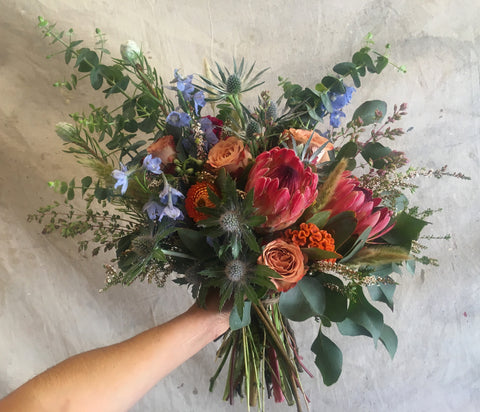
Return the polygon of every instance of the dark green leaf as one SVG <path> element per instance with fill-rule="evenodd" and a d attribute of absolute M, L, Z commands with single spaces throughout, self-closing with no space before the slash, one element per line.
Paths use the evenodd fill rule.
<path fill-rule="evenodd" d="M 366 329 L 371 335 L 375 343 L 380 336 L 384 325 L 382 313 L 370 304 L 365 297 L 361 287 L 356 287 L 356 296 L 355 301 L 350 302 L 350 305 L 347 312 L 347 317 L 349 318 L 358 325 Z"/>
<path fill-rule="evenodd" d="M 200 259 L 204 259 L 209 257 L 213 255 L 213 250 L 208 244 L 204 235 L 198 231 L 193 230 L 184 228 L 178 228 L 177 232 L 184 246 L 195 256 Z"/>
<path fill-rule="evenodd" d="M 88 49 L 81 49 L 77 58 L 76 62 L 75 67 L 78 67 L 78 72 L 90 72 L 94 67 L 98 65 L 99 61 L 98 55 L 95 51 Z"/>
<path fill-rule="evenodd" d="M 335 241 L 335 246 L 338 251 L 341 245 L 349 239 L 353 233 L 356 227 L 357 223 L 354 212 L 346 211 L 332 217 L 324 228 L 327 231 L 331 234 Z"/>
<path fill-rule="evenodd" d="M 325 308 L 325 292 L 321 281 L 317 278 L 306 276 L 299 281 L 295 287 L 286 292 L 284 292 L 280 295 L 279 306 L 281 312 L 288 318 L 295 321 L 303 321 L 313 316 L 322 315 Z"/>
<path fill-rule="evenodd" d="M 96 90 L 100 89 L 103 83 L 103 79 L 101 67 L 103 65 L 97 65 L 91 70 L 90 75 L 90 80 L 92 88 Z"/>
<path fill-rule="evenodd" d="M 312 352 L 316 355 L 315 359 L 315 363 L 322 375 L 323 381 L 325 385 L 329 386 L 335 383 L 338 379 L 342 370 L 343 356 L 341 351 L 336 344 L 323 334 L 320 329 L 317 337 L 311 347 Z"/>
<path fill-rule="evenodd" d="M 335 77 L 331 76 L 325 76 L 321 81 L 324 86 L 331 91 L 338 94 L 343 94 L 347 91 L 341 80 Z"/>
<path fill-rule="evenodd" d="M 317 277 L 321 280 L 324 287 L 326 305 L 325 306 L 324 315 L 330 320 L 334 322 L 340 322 L 344 320 L 347 312 L 347 305 L 348 301 L 346 296 L 342 292 L 344 288 L 342 280 L 330 274 L 320 273 Z"/>
<path fill-rule="evenodd" d="M 74 199 L 74 189 L 70 187 L 69 187 L 67 191 L 67 198 L 69 201 Z"/>
<path fill-rule="evenodd" d="M 237 330 L 249 325 L 250 323 L 250 310 L 252 306 L 252 302 L 246 300 L 243 305 L 243 315 L 241 319 L 236 307 L 235 305 L 230 313 L 230 330 Z"/>
<path fill-rule="evenodd" d="M 347 254 L 343 257 L 339 263 L 344 263 L 351 259 L 364 245 L 368 239 L 369 234 L 370 234 L 372 228 L 371 227 L 367 227 L 360 235 L 355 242 L 353 246 Z"/>
<path fill-rule="evenodd" d="M 261 276 L 275 278 L 279 278 L 281 277 L 276 271 L 265 265 L 257 265 L 255 268 L 255 273 L 259 274 Z"/>
<path fill-rule="evenodd" d="M 338 253 L 329 251 L 327 251 L 314 247 L 310 247 L 312 248 L 301 248 L 302 252 L 306 255 L 308 256 L 309 260 L 321 260 L 332 259 L 332 258 L 336 259 L 340 259 L 342 257 Z"/>
<path fill-rule="evenodd" d="M 422 230 L 428 223 L 427 221 L 421 220 L 409 215 L 403 211 L 395 218 L 395 227 L 386 234 L 381 237 L 392 245 L 397 245 L 402 247 L 409 251 L 410 251 L 412 241 L 417 240 Z"/>
<path fill-rule="evenodd" d="M 362 157 L 374 167 L 374 168 L 379 169 L 383 168 L 386 164 L 383 158 L 391 153 L 391 149 L 377 142 L 370 142 L 364 146 L 361 152 Z"/>
<path fill-rule="evenodd" d="M 66 182 L 64 181 L 63 180 L 60 184 L 59 192 L 62 194 L 65 194 L 67 192 L 68 188 L 68 186 Z"/>
<path fill-rule="evenodd" d="M 388 305 L 388 306 L 393 312 L 393 296 L 396 288 L 396 284 L 379 284 L 375 285 L 366 286 L 372 300 L 382 302 Z"/>
<path fill-rule="evenodd" d="M 92 183 L 92 179 L 90 176 L 86 176 L 81 180 L 82 186 L 82 196 L 84 195 L 86 191 L 90 186 Z"/>
<path fill-rule="evenodd" d="M 312 216 L 310 219 L 308 219 L 307 223 L 312 223 L 316 225 L 319 229 L 323 229 L 323 228 L 328 220 L 329 217 L 331 212 L 329 211 L 321 211 Z"/>
<path fill-rule="evenodd" d="M 356 143 L 352 141 L 350 141 L 343 145 L 339 151 L 336 156 L 336 159 L 339 160 L 343 158 L 353 158 L 357 155 L 358 147 Z"/>
<path fill-rule="evenodd" d="M 349 318 L 346 318 L 342 321 L 337 323 L 337 327 L 338 327 L 340 333 L 345 336 L 362 336 L 360 335 L 371 337 L 371 334 L 363 327 L 359 325 Z"/>
<path fill-rule="evenodd" d="M 350 74 L 354 71 L 356 70 L 356 66 L 354 63 L 348 62 L 344 62 L 337 64 L 333 67 L 333 71 L 343 76 L 346 76 Z"/>
<path fill-rule="evenodd" d="M 378 56 L 376 60 L 376 70 L 377 74 L 380 74 L 383 69 L 387 66 L 389 61 L 387 57 L 383 56 Z"/>
<path fill-rule="evenodd" d="M 370 100 L 372 101 L 367 101 L 360 105 L 355 111 L 352 117 L 352 120 L 356 120 L 357 118 L 361 118 L 364 126 L 366 126 L 382 120 L 385 115 L 387 111 L 387 106 L 384 101 L 376 100 Z M 382 113 L 382 117 L 377 117 L 377 110 Z"/>

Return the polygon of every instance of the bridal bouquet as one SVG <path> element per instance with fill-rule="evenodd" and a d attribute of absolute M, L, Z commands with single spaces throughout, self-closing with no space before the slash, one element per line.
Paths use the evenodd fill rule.
<path fill-rule="evenodd" d="M 65 195 L 65 202 L 50 204 L 28 218 L 44 223 L 44 234 L 57 230 L 65 237 L 80 236 L 79 249 L 84 252 L 94 243 L 93 255 L 113 249 L 116 257 L 106 266 L 106 288 L 116 284 L 128 285 L 138 279 L 163 286 L 168 278 L 188 287 L 200 306 L 213 288 L 219 296 L 219 308 L 233 304 L 229 328 L 218 350 L 219 365 L 210 382 L 211 390 L 222 369 L 226 368 L 225 400 L 232 402 L 237 395 L 264 410 L 265 394 L 301 409 L 307 399 L 300 381 L 300 372 L 310 373 L 302 362 L 290 322 L 301 322 L 313 317 L 318 326 L 318 336 L 310 345 L 325 385 L 336 383 L 342 370 L 342 353 L 326 332 L 334 323 L 343 336 L 365 335 L 382 344 L 393 358 L 398 338 L 369 300 L 382 302 L 392 310 L 396 282 L 391 274 L 415 271 L 415 262 L 436 263 L 421 254 L 422 246 L 417 241 L 431 211 L 409 206 L 406 194 L 416 189 L 411 179 L 419 175 L 452 175 L 445 170 L 406 169 L 405 153 L 389 149 L 386 143 L 405 133 L 394 124 L 406 114 L 406 104 L 396 105 L 390 113 L 381 99 L 360 103 L 348 122 L 343 108 L 351 102 L 363 76 L 379 74 L 391 63 L 386 55 L 373 51 L 371 38 L 350 60 L 338 64 L 311 89 L 280 78 L 277 93 L 259 92 L 256 105 L 248 108 L 243 95 L 261 86 L 264 70 L 258 71 L 242 59 L 227 67 L 216 64 L 201 75 L 187 75 L 175 69 L 172 80 L 165 84 L 134 41 L 127 41 L 121 48 L 121 58 L 111 58 L 102 32 L 97 30 L 95 47 L 89 48 L 73 38 L 73 31 L 60 32 L 42 17 L 38 24 L 45 36 L 61 47 L 66 64 L 73 63 L 75 75 L 54 85 L 72 90 L 84 78 L 106 98 L 114 98 L 114 108 L 91 104 L 89 113 L 71 113 L 71 122 L 58 124 L 56 130 L 69 152 L 91 171 L 87 176 L 67 182 L 57 180 L 49 183 L 56 191 Z M 77 210 L 78 198 L 86 205 L 83 211 Z"/>

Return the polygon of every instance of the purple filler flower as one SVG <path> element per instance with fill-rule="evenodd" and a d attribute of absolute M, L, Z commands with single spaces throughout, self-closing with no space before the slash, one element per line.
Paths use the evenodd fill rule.
<path fill-rule="evenodd" d="M 334 110 L 339 110 L 343 108 L 345 106 L 350 103 L 352 96 L 353 93 L 356 89 L 353 87 L 346 87 L 346 92 L 343 94 L 338 94 L 333 92 L 329 92 L 329 95 L 332 106 Z"/>
<path fill-rule="evenodd" d="M 185 78 L 184 78 L 179 74 L 178 69 L 175 69 L 174 74 L 175 78 L 177 82 L 177 90 L 181 92 L 182 93 L 185 100 L 188 101 L 191 99 L 191 95 L 194 91 L 194 87 L 192 83 L 193 77 L 193 75 L 190 75 Z"/>
<path fill-rule="evenodd" d="M 121 186 L 121 193 L 123 196 L 126 192 L 128 187 L 128 180 L 129 174 L 125 165 L 123 165 L 120 161 L 120 170 L 116 169 L 112 171 L 112 177 L 118 181 L 114 184 L 114 189 L 119 188 L 117 187 Z"/>
<path fill-rule="evenodd" d="M 152 154 L 148 154 L 150 155 L 146 156 L 143 162 L 143 166 L 149 171 L 155 174 L 161 174 L 163 173 L 161 169 L 160 170 L 160 166 L 162 162 L 160 158 L 156 157 L 152 157 Z"/>
<path fill-rule="evenodd" d="M 206 103 L 204 93 L 203 91 L 198 91 L 193 95 L 193 99 L 195 110 L 195 112 L 198 116 L 199 112 L 199 108 L 200 109 L 205 106 Z"/>
<path fill-rule="evenodd" d="M 337 128 L 340 126 L 341 118 L 342 117 L 346 117 L 345 113 L 344 113 L 340 110 L 336 110 L 330 114 L 330 125 L 335 128 Z"/>
<path fill-rule="evenodd" d="M 178 127 L 184 127 L 189 125 L 191 120 L 190 116 L 187 113 L 181 112 L 172 111 L 167 117 L 166 119 L 167 123 L 173 126 Z"/>
<path fill-rule="evenodd" d="M 158 202 L 154 201 L 148 201 L 144 206 L 142 210 L 146 212 L 148 216 L 151 220 L 157 220 L 155 219 L 161 220 L 163 217 L 165 213 L 164 212 L 165 207 L 159 204 Z"/>

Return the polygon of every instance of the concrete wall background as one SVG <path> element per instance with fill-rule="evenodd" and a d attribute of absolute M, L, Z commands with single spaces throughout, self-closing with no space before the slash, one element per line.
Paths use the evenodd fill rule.
<path fill-rule="evenodd" d="M 413 198 L 414 203 L 444 210 L 433 216 L 427 234 L 453 234 L 450 241 L 430 241 L 428 254 L 440 260 L 440 268 L 420 267 L 416 277 L 400 277 L 394 314 L 386 313 L 386 320 L 399 335 L 399 349 L 393 362 L 382 347 L 375 350 L 370 339 L 341 337 L 332 329 L 330 335 L 344 351 L 344 369 L 338 384 L 328 388 L 321 384 L 309 348 L 316 334 L 316 324 L 305 323 L 296 328 L 301 349 L 317 379 L 302 378 L 313 411 L 367 410 L 372 411 L 473 411 L 480 402 L 480 341 L 478 261 L 479 240 L 479 97 L 480 11 L 476 0 L 380 1 L 307 1 L 167 1 L 143 0 L 114 2 L 103 0 L 0 0 L 0 144 L 0 397 L 48 367 L 80 351 L 117 342 L 177 315 L 192 303 L 188 291 L 169 282 L 165 291 L 140 282 L 127 289 L 116 286 L 103 295 L 97 292 L 103 285 L 103 257 L 92 259 L 77 254 L 75 241 L 40 234 L 40 226 L 26 223 L 26 215 L 55 198 L 44 182 L 57 178 L 68 180 L 81 170 L 63 150 L 53 130 L 56 122 L 68 120 L 68 113 L 81 110 L 92 99 L 86 87 L 72 94 L 50 86 L 70 73 L 59 58 L 44 60 L 53 50 L 35 27 L 38 14 L 66 29 L 73 27 L 78 37 L 92 42 L 96 26 L 108 34 L 108 47 L 115 52 L 124 40 L 133 39 L 141 44 L 165 80 L 170 80 L 174 67 L 186 74 L 201 71 L 203 57 L 228 64 L 233 55 L 257 62 L 258 68 L 270 67 L 267 86 L 273 92 L 278 74 L 306 85 L 313 85 L 336 63 L 351 57 L 368 31 L 372 32 L 379 48 L 390 42 L 393 60 L 408 67 L 406 76 L 389 69 L 381 77 L 368 77 L 353 99 L 352 108 L 368 98 L 380 98 L 391 104 L 409 102 L 409 113 L 401 126 L 414 129 L 397 143 L 416 166 L 436 168 L 446 165 L 473 177 L 469 183 L 451 178 L 419 181 L 421 188 Z M 239 402 L 231 408 L 221 400 L 223 386 L 218 384 L 213 394 L 208 394 L 208 381 L 216 366 L 213 362 L 216 348 L 213 343 L 167 377 L 134 407 L 133 411 L 243 411 L 247 406 Z M 267 410 L 293 410 L 270 402 Z"/>

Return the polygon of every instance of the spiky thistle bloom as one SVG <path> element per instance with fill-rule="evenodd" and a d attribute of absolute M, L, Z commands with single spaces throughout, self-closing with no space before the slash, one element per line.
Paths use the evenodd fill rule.
<path fill-rule="evenodd" d="M 201 75 L 200 77 L 207 87 L 196 86 L 199 88 L 207 92 L 212 96 L 209 100 L 214 101 L 218 101 L 225 100 L 229 96 L 237 96 L 254 88 L 264 83 L 262 82 L 258 82 L 259 78 L 267 69 L 262 70 L 252 77 L 251 77 L 255 64 L 253 64 L 247 69 L 243 58 L 238 66 L 234 58 L 233 65 L 233 72 L 226 67 L 223 69 L 216 63 L 217 72 L 210 69 L 211 79 Z"/>
<path fill-rule="evenodd" d="M 259 253 L 260 249 L 252 229 L 265 221 L 264 216 L 254 216 L 253 199 L 253 190 L 245 195 L 237 191 L 235 181 L 228 175 L 224 169 L 221 169 L 218 177 L 216 183 L 219 192 L 215 193 L 212 189 L 207 189 L 209 202 L 213 203 L 213 207 L 197 207 L 197 211 L 208 216 L 207 219 L 202 220 L 198 223 L 206 227 L 205 233 L 212 238 L 220 238 L 223 240 L 222 245 L 219 251 L 221 255 L 230 249 L 234 258 L 238 258 L 242 249 L 245 245 L 252 251 Z"/>

